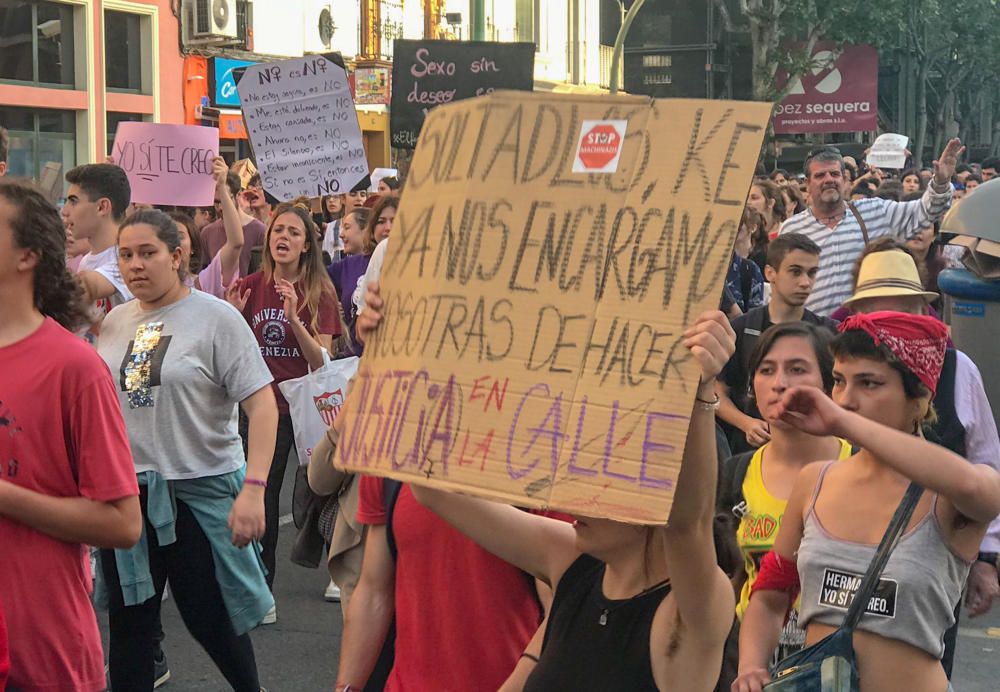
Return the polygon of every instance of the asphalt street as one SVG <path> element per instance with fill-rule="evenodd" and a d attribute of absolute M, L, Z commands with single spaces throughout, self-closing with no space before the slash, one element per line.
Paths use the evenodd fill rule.
<path fill-rule="evenodd" d="M 340 604 L 324 602 L 323 593 L 329 580 L 325 568 L 310 570 L 291 563 L 288 556 L 296 530 L 289 522 L 281 530 L 278 549 L 279 561 L 275 590 L 278 616 L 276 624 L 258 627 L 252 634 L 262 685 L 270 692 L 330 692 L 334 687 L 342 626 Z M 996 692 L 1000 687 L 1000 603 L 989 614 L 974 620 L 962 620 L 953 684 L 957 692 Z M 172 599 L 163 604 L 163 623 L 166 634 L 164 646 L 172 675 L 170 683 L 161 688 L 165 692 L 222 692 L 229 688 L 207 656 L 187 633 Z M 283 488 L 282 514 L 288 516 L 295 465 L 290 463 Z M 102 630 L 106 637 L 106 617 L 99 613 Z"/>

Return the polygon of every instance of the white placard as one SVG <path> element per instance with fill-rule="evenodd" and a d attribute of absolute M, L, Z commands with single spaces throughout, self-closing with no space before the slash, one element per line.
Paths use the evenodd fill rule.
<path fill-rule="evenodd" d="M 315 197 L 350 191 L 368 172 L 363 140 L 345 70 L 320 54 L 278 62 L 257 64 L 247 68 L 237 86 L 248 133 L 265 190 L 280 200 L 287 201 L 299 196 Z"/>
<path fill-rule="evenodd" d="M 876 168 L 901 169 L 905 167 L 907 155 L 906 148 L 909 139 L 906 135 L 887 133 L 879 136 L 874 142 L 866 157 L 867 164 Z"/>

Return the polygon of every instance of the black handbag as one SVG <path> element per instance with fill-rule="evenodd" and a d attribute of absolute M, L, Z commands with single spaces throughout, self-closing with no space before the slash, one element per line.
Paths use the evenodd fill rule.
<path fill-rule="evenodd" d="M 768 692 L 859 692 L 859 679 L 853 646 L 853 634 L 876 588 L 890 556 L 910 520 L 924 489 L 915 483 L 911 483 L 896 510 L 840 627 L 822 640 L 782 660 L 772 672 L 772 681 L 763 688 Z"/>

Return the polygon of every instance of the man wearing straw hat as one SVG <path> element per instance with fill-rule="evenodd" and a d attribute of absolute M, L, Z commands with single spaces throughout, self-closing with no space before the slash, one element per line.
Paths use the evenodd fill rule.
<path fill-rule="evenodd" d="M 988 464 L 1000 470 L 1000 440 L 979 369 L 966 354 L 953 348 L 948 348 L 933 404 L 939 421 L 932 427 L 940 443 L 974 463 Z M 883 238 L 868 246 L 860 258 L 854 294 L 845 302 L 845 306 L 858 314 L 889 310 L 913 314 L 929 314 L 929 302 L 937 298 L 939 294 L 924 290 L 914 258 L 904 247 L 893 239 Z M 998 586 L 997 559 L 1000 550 L 1000 517 L 991 524 L 980 547 L 979 556 L 970 573 L 965 602 L 971 617 L 987 613 L 1000 593 Z M 950 678 L 954 656 L 958 620 L 956 608 L 956 625 L 945 634 L 946 649 L 942 664 Z"/>

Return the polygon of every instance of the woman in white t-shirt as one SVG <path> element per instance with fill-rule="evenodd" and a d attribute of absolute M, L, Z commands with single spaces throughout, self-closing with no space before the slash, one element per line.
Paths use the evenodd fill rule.
<path fill-rule="evenodd" d="M 99 593 L 109 609 L 111 686 L 117 690 L 152 689 L 155 625 L 165 584 L 169 582 L 187 629 L 208 653 L 234 691 L 259 692 L 259 682 L 249 630 L 258 625 L 273 605 L 256 542 L 264 533 L 264 494 L 275 441 L 277 411 L 269 372 L 248 324 L 234 308 L 202 291 L 193 290 L 181 280 L 183 257 L 181 234 L 175 222 L 162 211 L 140 211 L 125 220 L 118 236 L 119 267 L 136 299 L 110 312 L 104 323 L 97 350 L 116 377 L 119 399 L 138 476 L 144 533 L 135 549 L 100 551 Z M 241 406 L 249 420 L 249 452 L 245 461 L 236 412 Z"/>

